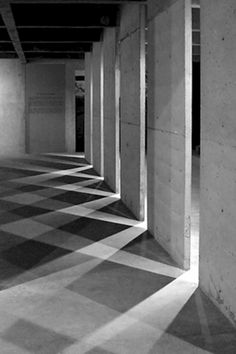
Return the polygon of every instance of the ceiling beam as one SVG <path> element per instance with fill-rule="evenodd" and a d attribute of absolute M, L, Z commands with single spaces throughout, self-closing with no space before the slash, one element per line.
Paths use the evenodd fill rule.
<path fill-rule="evenodd" d="M 45 58 L 39 57 L 41 58 L 28 57 L 28 62 L 36 62 L 52 64 L 52 63 L 57 64 L 65 64 L 67 62 L 68 58 Z M 78 63 L 78 59 L 83 59 L 81 58 L 70 58 L 70 63 Z"/>
<path fill-rule="evenodd" d="M 2 0 L 0 3 L 0 12 L 5 25 L 15 50 L 19 58 L 22 63 L 26 63 L 26 59 L 22 48 L 19 36 L 17 30 L 14 18 L 12 12 L 10 4 L 8 0 Z"/>
<path fill-rule="evenodd" d="M 51 28 L 47 29 L 40 28 L 42 29 L 30 29 L 32 30 L 24 29 L 19 29 L 19 33 L 21 40 L 21 44 L 24 41 L 46 41 L 44 42 L 50 41 L 54 42 L 59 41 L 64 41 L 71 40 L 79 42 L 93 42 L 100 41 L 102 30 L 96 29 L 75 29 L 71 28 L 63 29 L 64 28 L 58 29 Z"/>
<path fill-rule="evenodd" d="M 62 26 L 53 25 L 47 26 L 49 25 L 18 25 L 17 28 L 20 29 L 89 29 L 87 28 L 96 29 L 101 29 L 109 27 L 107 26 L 101 26 L 103 25 L 97 26 L 90 25 L 86 26 L 73 26 L 60 25 Z M 1 29 L 1 25 L 0 27 Z"/>
<path fill-rule="evenodd" d="M 143 4 L 147 3 L 147 0 L 10 0 L 10 2 L 14 4 L 14 3 L 27 4 L 43 4 L 48 3 L 53 4 L 57 3 L 62 4 L 108 4 L 114 5 L 117 4 L 125 4 L 129 3 L 134 4 Z"/>
<path fill-rule="evenodd" d="M 58 51 L 66 51 L 71 52 L 69 51 L 83 52 L 90 51 L 92 47 L 92 44 L 87 44 L 81 43 L 71 44 L 65 43 L 61 44 L 61 43 L 34 43 L 30 43 L 25 44 L 22 44 L 24 52 L 25 53 L 28 51 L 53 51 L 51 52 Z M 0 49 L 2 48 L 6 49 L 11 49 L 8 45 L 4 44 L 0 45 Z"/>
<path fill-rule="evenodd" d="M 44 60 L 52 61 L 61 59 L 62 60 L 73 60 L 84 59 L 84 53 L 70 54 L 71 55 L 63 54 L 57 54 L 53 55 L 51 54 L 47 55 L 47 53 L 43 54 L 44 55 L 37 53 L 33 53 L 28 55 L 27 56 L 27 61 Z"/>
<path fill-rule="evenodd" d="M 84 54 L 84 51 L 72 51 L 74 50 L 67 51 L 69 50 L 65 51 L 49 50 L 27 50 L 25 51 L 26 55 L 28 53 L 33 53 L 40 54 L 38 53 L 45 54 L 43 53 L 58 54 Z M 8 53 L 12 53 L 10 52 L 8 51 Z"/>
<path fill-rule="evenodd" d="M 0 59 L 13 59 L 17 58 L 17 56 L 15 52 L 13 53 L 1 53 L 0 51 Z"/>
<path fill-rule="evenodd" d="M 24 40 L 26 41 L 21 41 L 22 44 L 36 44 L 34 45 L 41 44 L 79 44 L 77 45 L 82 44 L 80 45 L 87 44 L 91 44 L 94 42 L 92 41 L 80 41 L 82 40 L 76 41 L 63 41 L 57 40 L 59 41 L 51 40 L 47 41 L 45 40 Z M 11 42 L 1 41 L 0 42 L 1 43 L 9 43 Z"/>

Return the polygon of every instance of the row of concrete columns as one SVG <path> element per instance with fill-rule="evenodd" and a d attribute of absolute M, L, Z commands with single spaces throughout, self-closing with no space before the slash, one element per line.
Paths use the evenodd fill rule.
<path fill-rule="evenodd" d="M 142 220 L 144 216 L 145 180 L 145 26 L 148 28 L 147 73 L 148 88 L 147 149 L 147 210 L 148 228 L 181 267 L 188 269 L 190 258 L 191 171 L 191 59 L 191 0 L 148 0 L 147 22 L 145 23 L 145 8 L 141 5 L 126 5 L 122 8 L 119 29 L 105 29 L 103 41 L 94 44 L 92 53 L 86 55 L 86 158 L 105 179 L 114 191 L 120 191 L 122 199 L 138 219 Z M 235 134 L 236 129 L 235 110 L 235 60 L 236 52 L 232 36 L 236 27 L 235 17 L 236 9 L 235 1 L 208 0 L 202 1 L 201 8 L 202 103 L 201 114 L 201 161 L 200 286 L 234 322 L 236 317 L 235 289 L 236 279 L 236 244 L 235 231 L 236 227 L 235 208 L 236 183 L 235 172 Z"/>
<path fill-rule="evenodd" d="M 147 71 L 148 78 L 147 161 L 147 174 L 148 186 L 147 190 L 148 222 L 149 229 L 182 267 L 188 268 L 190 259 L 190 221 L 191 147 L 191 1 L 179 0 L 173 3 L 168 1 L 150 2 L 147 18 L 145 6 L 135 5 L 127 5 L 122 8 L 119 29 L 105 29 L 103 41 L 94 44 L 92 54 L 86 54 L 86 142 L 85 156 L 99 174 L 103 175 L 106 181 L 115 192 L 120 191 L 121 198 L 138 220 L 144 220 L 146 185 L 145 148 L 145 76 Z M 148 24 L 148 66 L 146 71 L 145 28 Z M 175 15 L 176 21 L 172 21 Z"/>
<path fill-rule="evenodd" d="M 96 171 L 103 176 L 111 188 L 116 192 L 120 192 L 123 201 L 138 219 L 143 220 L 144 216 L 145 181 L 145 52 L 145 6 L 127 5 L 122 8 L 120 29 L 109 28 L 104 31 L 103 41 L 94 44 L 92 53 L 87 53 L 85 60 L 86 75 L 85 132 L 86 139 L 85 148 L 85 158 L 92 163 Z"/>
<path fill-rule="evenodd" d="M 191 145 L 191 1 L 179 0 L 173 3 L 168 1 L 158 2 L 150 2 L 147 17 L 145 6 L 135 5 L 122 6 L 119 29 L 109 28 L 104 31 L 103 41 L 94 44 L 92 53 L 86 54 L 86 120 L 85 131 L 86 141 L 85 156 L 99 174 L 103 175 L 106 181 L 115 192 L 120 192 L 121 198 L 138 220 L 144 220 L 146 185 L 145 150 L 145 76 L 148 72 L 148 106 L 147 135 L 148 139 L 147 152 L 147 172 L 148 228 L 183 268 L 189 268 L 190 209 Z M 148 66 L 146 71 L 145 29 L 148 24 Z M 176 13 L 176 19 L 172 25 L 172 19 Z"/>

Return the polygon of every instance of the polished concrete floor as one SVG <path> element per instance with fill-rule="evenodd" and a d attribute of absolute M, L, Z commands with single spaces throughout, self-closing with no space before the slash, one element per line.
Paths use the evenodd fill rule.
<path fill-rule="evenodd" d="M 132 215 L 82 157 L 74 155 L 27 156 L 16 159 L 1 160 L 0 167 L 0 288 L 0 354 L 20 354 L 24 353 L 49 354 L 63 353 L 68 354 L 147 354 L 236 353 L 236 331 L 228 321 L 197 287 L 195 270 L 183 273 L 145 229 L 145 225 L 135 220 Z M 192 212 L 197 219 L 197 207 Z"/>

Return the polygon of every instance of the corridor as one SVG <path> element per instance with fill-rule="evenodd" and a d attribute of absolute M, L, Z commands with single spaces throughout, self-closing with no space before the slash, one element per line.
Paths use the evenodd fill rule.
<path fill-rule="evenodd" d="M 0 197 L 0 279 L 1 283 L 0 300 L 0 354 L 7 354 L 54 354 L 58 353 L 73 354 L 147 354 L 235 353 L 236 343 L 236 332 L 230 323 L 198 288 L 191 272 L 182 272 L 146 230 L 144 224 L 136 220 L 120 200 L 86 162 L 83 156 L 64 154 L 47 154 L 35 156 L 25 156 L 15 159 L 1 160 L 0 175 L 1 182 Z"/>

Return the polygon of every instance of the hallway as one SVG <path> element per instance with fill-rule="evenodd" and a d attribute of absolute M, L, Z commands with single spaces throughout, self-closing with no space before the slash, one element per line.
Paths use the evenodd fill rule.
<path fill-rule="evenodd" d="M 196 283 L 192 281 L 191 272 L 182 273 L 166 253 L 146 231 L 143 224 L 135 220 L 116 195 L 111 192 L 107 186 L 80 155 L 58 155 L 50 154 L 36 156 L 25 156 L 12 160 L 1 160 L 0 219 L 1 286 L 0 299 L 0 354 L 20 354 L 29 353 L 54 354 L 58 353 L 75 354 L 114 354 L 225 353 L 235 353 L 236 341 L 236 331 L 228 321 L 197 287 Z"/>

